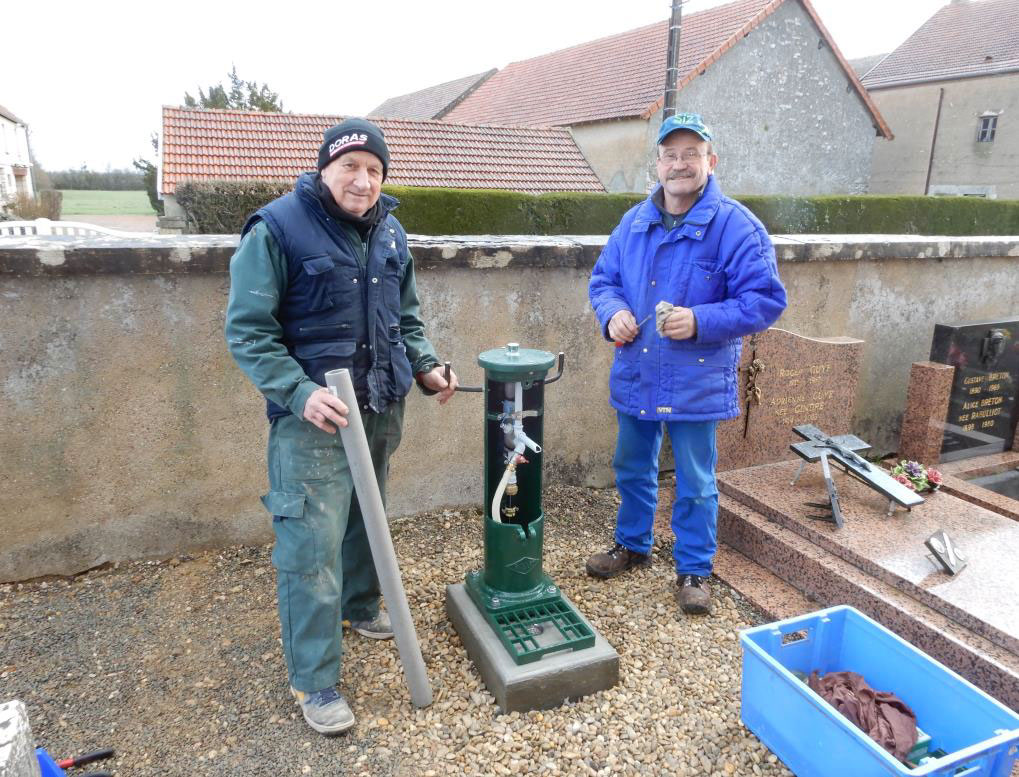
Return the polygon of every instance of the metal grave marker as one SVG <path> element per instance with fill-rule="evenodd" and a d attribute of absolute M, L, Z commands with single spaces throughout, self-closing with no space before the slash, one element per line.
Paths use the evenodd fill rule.
<path fill-rule="evenodd" d="M 951 575 L 956 575 L 966 566 L 967 560 L 964 554 L 955 545 L 945 530 L 941 529 L 926 540 L 925 544 L 931 551 L 933 556 L 944 570 Z"/>
<path fill-rule="evenodd" d="M 805 441 L 791 444 L 789 448 L 804 460 L 792 482 L 796 483 L 807 463 L 822 460 L 822 467 L 830 460 L 840 465 L 846 473 L 889 499 L 889 515 L 897 504 L 909 509 L 924 502 L 923 498 L 914 491 L 896 480 L 884 470 L 861 457 L 856 451 L 868 449 L 870 445 L 854 435 L 829 436 L 815 426 L 808 424 L 793 427 L 794 432 Z M 839 508 L 836 495 L 832 506 L 833 518 L 835 510 Z M 829 491 L 830 496 L 833 489 L 833 482 Z"/>

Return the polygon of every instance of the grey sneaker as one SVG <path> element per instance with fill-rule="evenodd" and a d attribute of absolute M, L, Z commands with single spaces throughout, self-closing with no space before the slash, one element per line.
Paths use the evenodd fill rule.
<path fill-rule="evenodd" d="M 394 634 L 390 619 L 386 612 L 380 611 L 372 620 L 358 620 L 349 622 L 351 627 L 357 633 L 369 638 L 383 640 L 392 638 Z"/>
<path fill-rule="evenodd" d="M 308 725 L 317 732 L 326 735 L 334 735 L 345 731 L 354 726 L 355 718 L 347 702 L 335 688 L 331 687 L 310 693 L 299 691 L 291 687 L 291 692 L 300 708 Z"/>

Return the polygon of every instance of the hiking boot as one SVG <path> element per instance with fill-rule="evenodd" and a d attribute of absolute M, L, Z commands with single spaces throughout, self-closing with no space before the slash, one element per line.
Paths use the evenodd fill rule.
<path fill-rule="evenodd" d="M 355 718 L 347 702 L 335 688 L 331 687 L 311 693 L 299 691 L 291 687 L 291 692 L 302 711 L 304 718 L 310 727 L 319 733 L 326 735 L 334 735 L 350 729 L 355 724 Z"/>
<path fill-rule="evenodd" d="M 680 574 L 676 576 L 679 589 L 679 600 L 682 611 L 688 614 L 709 614 L 711 609 L 711 600 L 710 589 L 705 578 L 697 575 L 689 574 Z"/>
<path fill-rule="evenodd" d="M 369 638 L 383 640 L 392 638 L 394 634 L 390 619 L 386 612 L 380 611 L 372 620 L 357 620 L 349 622 L 350 627 L 357 633 Z"/>
<path fill-rule="evenodd" d="M 651 562 L 651 554 L 643 554 L 635 552 L 616 542 L 613 548 L 605 552 L 595 554 L 589 558 L 586 564 L 586 570 L 589 575 L 605 579 L 612 578 L 631 568 L 636 567 L 648 566 Z"/>

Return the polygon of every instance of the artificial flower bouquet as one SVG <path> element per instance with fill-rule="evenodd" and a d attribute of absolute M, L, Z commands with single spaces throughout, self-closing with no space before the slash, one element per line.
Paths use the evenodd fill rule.
<path fill-rule="evenodd" d="M 891 471 L 892 476 L 899 482 L 918 493 L 937 491 L 942 483 L 942 474 L 934 468 L 926 468 L 918 462 L 914 461 L 901 460 Z"/>

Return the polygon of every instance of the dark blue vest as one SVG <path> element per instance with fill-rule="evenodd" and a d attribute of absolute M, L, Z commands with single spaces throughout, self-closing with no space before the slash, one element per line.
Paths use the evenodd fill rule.
<path fill-rule="evenodd" d="M 264 206 L 248 219 L 241 236 L 262 220 L 287 258 L 288 289 L 280 302 L 278 316 L 287 350 L 312 380 L 324 387 L 326 371 L 342 368 L 350 369 L 361 412 L 383 412 L 389 404 L 406 396 L 414 380 L 400 329 L 400 288 L 409 256 L 404 229 L 390 212 L 398 203 L 392 196 L 380 195 L 385 214 L 370 232 L 364 268 L 359 264 L 357 238 L 328 215 L 318 199 L 314 173 L 302 174 L 293 191 Z M 287 414 L 291 411 L 268 400 L 267 413 L 270 419 Z"/>

